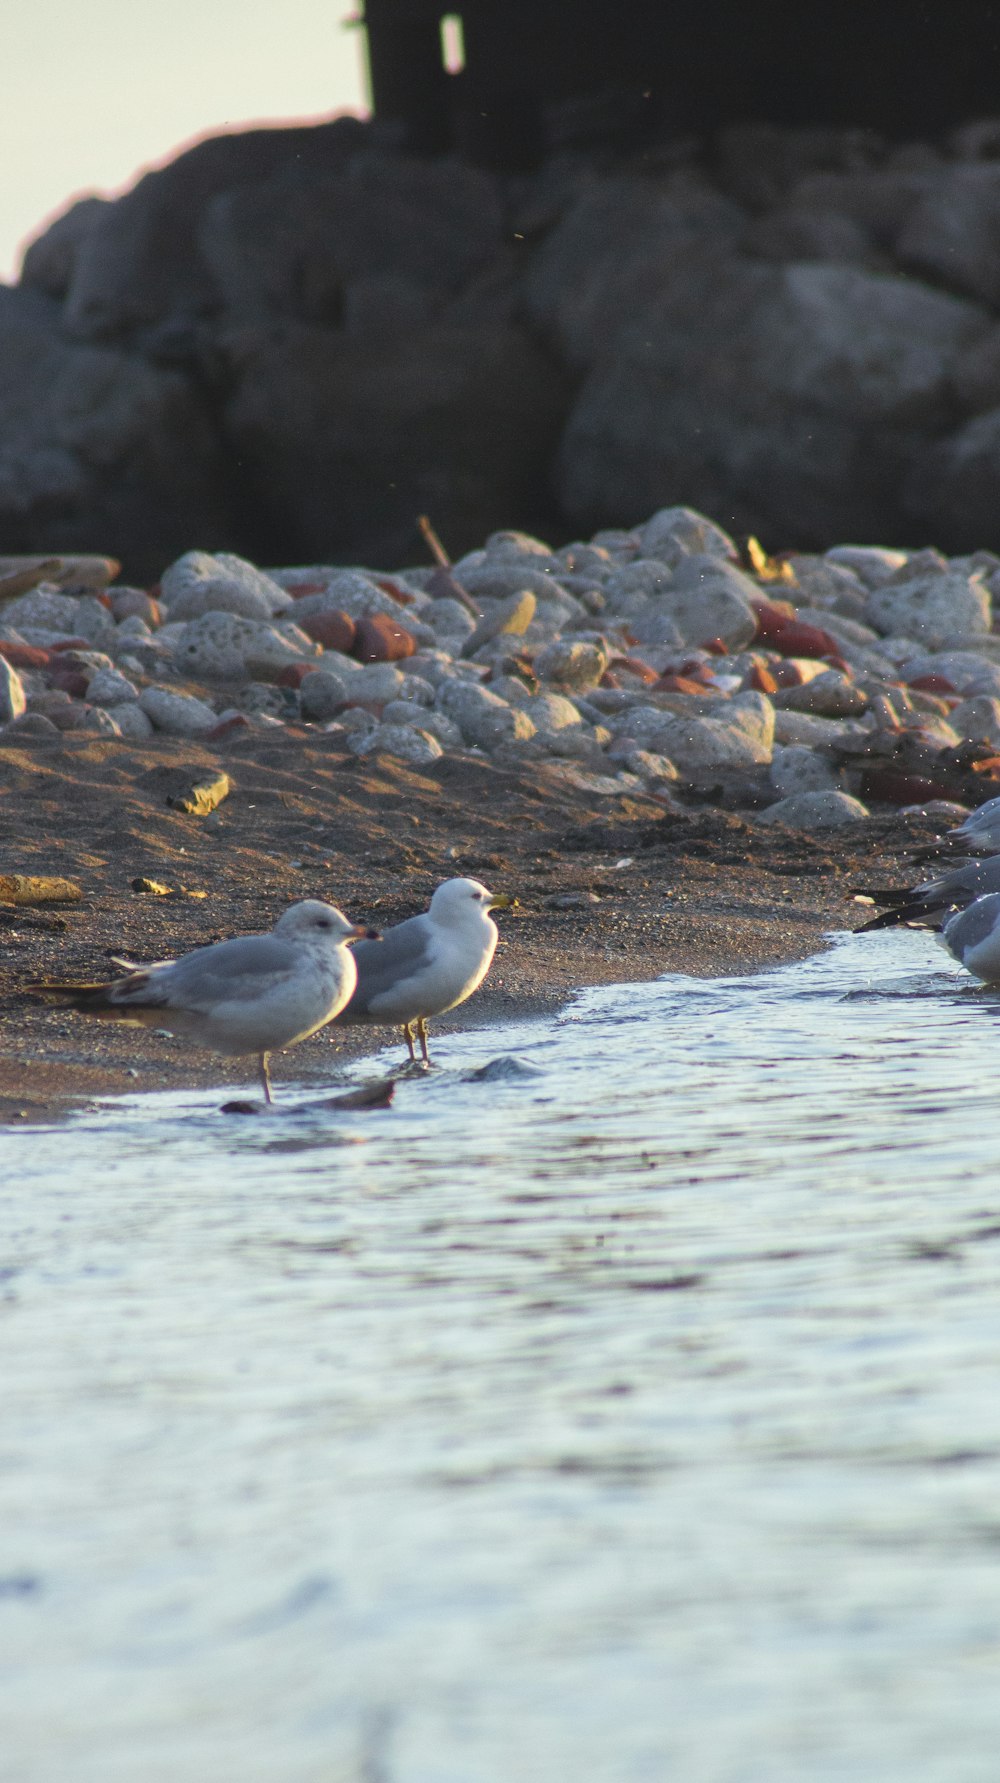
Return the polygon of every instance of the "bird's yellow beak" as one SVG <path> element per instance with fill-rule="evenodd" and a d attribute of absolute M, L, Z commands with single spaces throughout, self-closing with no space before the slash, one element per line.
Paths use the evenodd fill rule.
<path fill-rule="evenodd" d="M 499 894 L 491 897 L 489 909 L 507 909 L 517 906 L 517 899 L 507 895 Z"/>

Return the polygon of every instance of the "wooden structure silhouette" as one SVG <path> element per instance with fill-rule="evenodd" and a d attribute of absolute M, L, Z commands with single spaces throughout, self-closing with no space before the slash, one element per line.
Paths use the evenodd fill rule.
<path fill-rule="evenodd" d="M 376 116 L 397 125 L 408 147 L 430 153 L 452 150 L 495 166 L 527 166 L 561 142 L 710 132 L 729 122 L 766 121 L 781 125 L 867 125 L 892 138 L 924 138 L 955 124 L 1000 112 L 1000 5 L 986 0 L 710 0 L 453 0 L 363 0 Z M 442 18 L 461 20 L 465 54 L 462 71 L 448 73 L 442 50 Z"/>

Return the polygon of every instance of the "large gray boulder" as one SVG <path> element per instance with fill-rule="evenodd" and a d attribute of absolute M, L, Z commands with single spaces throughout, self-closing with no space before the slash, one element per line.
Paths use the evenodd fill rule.
<path fill-rule="evenodd" d="M 532 520 L 543 498 L 566 395 L 562 380 L 538 348 L 516 330 L 437 326 L 394 339 L 353 340 L 317 327 L 290 325 L 283 330 L 242 333 L 229 342 L 234 386 L 224 412 L 225 431 L 242 473 L 246 503 L 257 503 L 304 560 L 353 556 L 364 561 L 405 563 L 421 547 L 415 517 L 428 512 L 454 554 L 480 540 L 501 512 Z"/>
<path fill-rule="evenodd" d="M 0 287 L 0 531 L 6 551 L 109 549 L 126 560 L 130 577 L 152 576 L 194 535 L 223 537 L 227 524 L 214 434 L 202 402 L 184 376 L 130 353 L 67 341 L 57 330 L 57 305 L 29 289 Z"/>
<path fill-rule="evenodd" d="M 644 303 L 669 285 L 676 257 L 708 245 L 717 254 L 734 242 L 746 219 L 741 209 L 697 176 L 681 174 L 662 184 L 622 176 L 590 178 L 574 203 L 534 255 L 523 286 L 529 318 L 543 329 L 571 365 L 584 368 L 606 352 Z"/>
<path fill-rule="evenodd" d="M 504 228 L 498 181 L 486 173 L 458 163 L 358 152 L 322 179 L 304 181 L 294 163 L 281 168 L 270 180 L 221 192 L 206 205 L 199 231 L 200 254 L 213 277 L 219 302 L 232 315 L 251 317 L 276 314 L 353 332 L 386 332 L 400 324 L 410 327 L 428 318 L 499 252 Z"/>
<path fill-rule="evenodd" d="M 264 129 L 217 136 L 196 145 L 167 166 L 145 175 L 128 193 L 99 212 L 76 218 L 71 228 L 67 218 L 56 222 L 69 265 L 65 272 L 65 326 L 70 333 L 87 340 L 116 339 L 208 314 L 219 306 L 215 280 L 202 255 L 199 224 L 215 195 L 268 178 L 281 165 L 294 165 L 301 182 L 348 155 L 363 136 L 363 126 L 343 118 L 330 124 L 289 129 Z M 25 276 L 52 289 L 53 248 L 44 237 L 28 251 Z"/>
<path fill-rule="evenodd" d="M 586 380 L 570 416 L 559 455 L 558 486 L 572 523 L 591 526 L 661 502 L 666 491 L 741 530 L 763 529 L 769 538 L 828 543 L 831 537 L 885 537 L 908 527 L 902 486 L 922 443 L 954 414 L 950 375 L 958 354 L 988 322 L 980 307 L 903 279 L 817 263 L 774 268 L 697 256 L 675 267 L 672 279 L 614 340 Z"/>

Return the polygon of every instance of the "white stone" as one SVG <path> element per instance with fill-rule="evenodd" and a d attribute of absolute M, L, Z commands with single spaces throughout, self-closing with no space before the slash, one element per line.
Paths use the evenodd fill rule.
<path fill-rule="evenodd" d="M 123 734 L 122 729 L 116 718 L 111 713 L 100 707 L 94 706 L 86 709 L 80 728 L 95 731 L 103 735 L 116 738 L 121 738 Z"/>
<path fill-rule="evenodd" d="M 444 752 L 440 743 L 429 731 L 415 729 L 405 725 L 381 723 L 365 735 L 355 732 L 350 739 L 348 746 L 354 753 L 363 758 L 379 752 L 387 753 L 418 765 L 424 765 L 440 758 Z"/>
<path fill-rule="evenodd" d="M 821 791 L 837 789 L 836 774 L 829 761 L 812 749 L 802 745 L 778 746 L 774 750 L 769 776 L 772 787 L 782 798 L 803 792 Z"/>
<path fill-rule="evenodd" d="M 866 806 L 860 801 L 841 791 L 834 790 L 800 792 L 782 799 L 757 816 L 757 822 L 766 824 L 781 823 L 790 828 L 811 831 L 840 827 L 867 818 L 870 814 Z"/>
<path fill-rule="evenodd" d="M 581 725 L 581 716 L 578 709 L 571 700 L 560 694 L 546 691 L 531 696 L 521 683 L 520 686 L 523 698 L 511 697 L 510 703 L 518 705 L 526 712 L 540 733 L 545 735 Z"/>
<path fill-rule="evenodd" d="M 89 703 L 109 710 L 126 702 L 138 701 L 138 690 L 128 678 L 113 667 L 100 667 L 88 682 L 87 699 Z"/>
<path fill-rule="evenodd" d="M 485 599 L 507 600 L 529 590 L 542 603 L 558 597 L 560 590 L 556 577 L 536 568 L 529 561 L 489 557 L 482 564 L 460 572 L 456 569 L 456 579 L 474 601 Z M 433 624 L 432 610 L 434 603 L 426 611 L 426 617 Z"/>
<path fill-rule="evenodd" d="M 608 652 L 602 643 L 577 641 L 572 639 L 558 639 L 545 646 L 534 659 L 534 671 L 542 678 L 584 692 L 598 685 L 608 666 Z"/>
<path fill-rule="evenodd" d="M 107 708 L 110 717 L 115 721 L 122 736 L 134 740 L 144 740 L 153 734 L 154 725 L 135 699 L 118 705 L 113 705 Z"/>
<path fill-rule="evenodd" d="M 196 619 L 209 612 L 222 611 L 265 622 L 293 604 L 291 596 L 280 585 L 250 563 L 232 554 L 223 552 L 213 555 L 199 551 L 189 551 L 167 568 L 161 580 L 161 596 L 171 623 Z"/>
<path fill-rule="evenodd" d="M 975 740 L 985 739 L 1000 747 L 1000 698 L 978 695 L 964 701 L 950 712 L 950 723 L 962 739 Z"/>
<path fill-rule="evenodd" d="M 840 545 L 832 548 L 825 553 L 827 560 L 850 571 L 869 589 L 879 588 L 888 581 L 907 563 L 906 551 L 887 548 Z"/>
<path fill-rule="evenodd" d="M 12 626 L 20 630 L 25 626 L 46 631 L 58 636 L 82 635 L 77 624 L 79 605 L 79 599 L 64 594 L 48 584 L 43 583 L 26 593 L 4 604 L 3 615 L 5 626 Z"/>
<path fill-rule="evenodd" d="M 991 603 L 988 590 L 978 577 L 946 573 L 921 577 L 912 581 L 885 585 L 871 594 L 866 611 L 867 620 L 883 634 L 900 633 L 933 648 L 957 633 L 968 635 L 989 634 L 992 622 Z"/>
<path fill-rule="evenodd" d="M 204 702 L 196 698 L 157 686 L 144 689 L 139 698 L 139 705 L 159 732 L 185 737 L 196 737 L 214 727 L 218 721 L 216 712 Z"/>
<path fill-rule="evenodd" d="M 180 672 L 198 679 L 237 680 L 257 678 L 278 672 L 285 667 L 322 654 L 320 647 L 292 625 L 277 626 L 250 619 L 225 611 L 211 611 L 186 624 L 174 643 L 174 659 Z"/>
<path fill-rule="evenodd" d="M 333 718 L 350 697 L 345 679 L 339 675 L 326 669 L 325 665 L 304 676 L 299 690 L 300 706 L 303 718 L 309 721 L 324 723 Z"/>
<path fill-rule="evenodd" d="M 685 643 L 700 647 L 718 636 L 731 651 L 745 649 L 757 634 L 757 618 L 750 601 L 760 592 L 752 580 L 732 564 L 708 555 L 692 555 L 682 559 L 674 572 L 670 586 L 658 599 L 678 628 Z"/>
<path fill-rule="evenodd" d="M 349 693 L 352 701 L 383 704 L 390 700 L 406 697 L 406 678 L 397 666 L 387 663 L 371 663 L 361 667 L 358 673 L 350 678 Z"/>
<path fill-rule="evenodd" d="M 403 725 L 427 731 L 446 748 L 462 748 L 465 742 L 458 724 L 441 712 L 429 710 L 424 706 L 407 699 L 389 701 L 383 708 L 382 723 L 389 725 Z"/>
<path fill-rule="evenodd" d="M 443 682 L 438 691 L 438 709 L 457 724 L 467 744 L 489 750 L 507 742 L 527 740 L 535 736 L 535 726 L 525 712 L 516 709 L 486 689 L 469 682 L 454 680 Z"/>
<path fill-rule="evenodd" d="M 828 670 L 812 676 L 803 685 L 780 689 L 774 697 L 775 706 L 807 712 L 831 719 L 859 716 L 866 708 L 868 703 L 866 695 L 839 671 Z"/>
<path fill-rule="evenodd" d="M 735 561 L 739 555 L 731 537 L 712 521 L 694 510 L 683 506 L 661 508 L 636 529 L 643 555 L 673 564 L 686 554 L 706 555 Z"/>

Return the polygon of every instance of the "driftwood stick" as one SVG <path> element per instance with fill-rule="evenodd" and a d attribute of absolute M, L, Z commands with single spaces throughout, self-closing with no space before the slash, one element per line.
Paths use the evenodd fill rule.
<path fill-rule="evenodd" d="M 417 521 L 418 527 L 437 565 L 448 570 L 451 566 L 451 560 L 427 515 L 419 515 Z"/>

